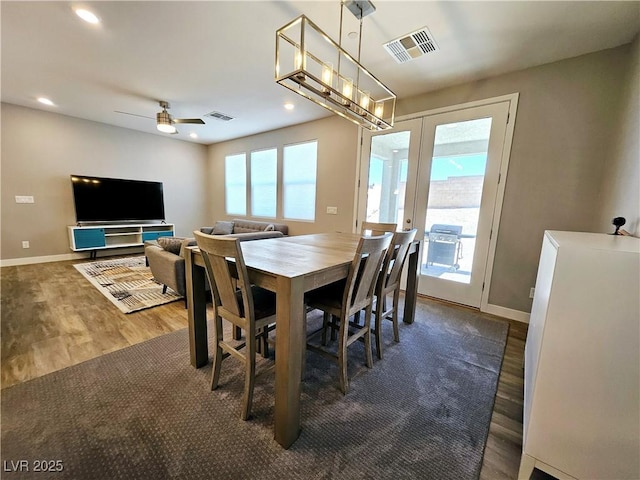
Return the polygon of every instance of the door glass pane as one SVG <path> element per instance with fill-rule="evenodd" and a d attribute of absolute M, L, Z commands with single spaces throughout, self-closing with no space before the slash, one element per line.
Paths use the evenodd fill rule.
<path fill-rule="evenodd" d="M 390 223 L 401 223 L 404 216 L 404 205 L 408 166 L 408 156 L 410 136 L 410 131 L 402 131 L 393 133 L 374 136 L 371 141 L 371 151 L 369 167 L 367 205 L 366 220 L 371 222 Z"/>
<path fill-rule="evenodd" d="M 425 246 L 421 274 L 462 283 L 470 283 L 482 192 L 487 161 L 487 154 L 492 118 L 484 118 L 469 121 L 437 125 L 436 128 L 426 218 Z"/>

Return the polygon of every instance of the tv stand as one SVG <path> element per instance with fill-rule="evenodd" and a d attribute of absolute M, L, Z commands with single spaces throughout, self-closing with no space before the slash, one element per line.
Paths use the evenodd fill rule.
<path fill-rule="evenodd" d="M 91 258 L 95 258 L 98 250 L 117 248 L 132 247 L 143 246 L 145 241 L 156 240 L 160 237 L 165 236 L 174 236 L 174 224 L 160 223 L 128 224 L 91 225 L 85 226 L 69 226 L 68 229 L 70 245 L 71 250 L 76 252 L 85 251 L 91 251 Z"/>

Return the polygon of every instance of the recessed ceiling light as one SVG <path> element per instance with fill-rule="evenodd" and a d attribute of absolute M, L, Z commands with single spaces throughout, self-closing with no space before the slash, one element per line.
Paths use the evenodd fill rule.
<path fill-rule="evenodd" d="M 55 104 L 49 99 L 44 97 L 40 97 L 36 100 L 39 102 L 45 105 L 50 106 L 54 106 Z"/>
<path fill-rule="evenodd" d="M 83 20 L 88 23 L 94 24 L 98 24 L 100 21 L 98 17 L 92 12 L 88 10 L 80 8 L 74 10 L 77 16 L 81 18 Z"/>
<path fill-rule="evenodd" d="M 190 137 L 194 139 L 198 138 L 198 135 L 194 132 L 193 132 L 189 134 Z"/>
<path fill-rule="evenodd" d="M 295 108 L 294 104 L 290 103 L 285 103 L 284 106 L 285 109 L 289 110 L 293 110 Z"/>

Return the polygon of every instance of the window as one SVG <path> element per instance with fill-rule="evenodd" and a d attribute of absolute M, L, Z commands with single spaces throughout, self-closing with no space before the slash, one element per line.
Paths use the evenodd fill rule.
<path fill-rule="evenodd" d="M 310 221 L 315 221 L 317 168 L 317 140 L 253 151 L 248 155 L 244 153 L 225 156 L 225 186 L 226 214 L 237 215 Z"/>
<path fill-rule="evenodd" d="M 225 157 L 225 197 L 226 213 L 230 215 L 246 215 L 246 153 L 231 155 Z"/>
<path fill-rule="evenodd" d="M 276 218 L 277 212 L 277 149 L 271 149 L 251 152 L 251 215 L 255 216 Z"/>
<path fill-rule="evenodd" d="M 316 179 L 317 173 L 317 141 L 313 141 L 294 145 L 284 146 L 283 165 L 283 216 L 288 219 L 315 220 Z"/>

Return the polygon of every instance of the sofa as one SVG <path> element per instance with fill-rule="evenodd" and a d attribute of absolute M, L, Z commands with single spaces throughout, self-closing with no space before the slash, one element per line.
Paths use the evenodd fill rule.
<path fill-rule="evenodd" d="M 184 252 L 185 247 L 197 245 L 194 238 L 177 237 L 160 237 L 156 240 L 145 242 L 144 246 L 147 263 L 156 281 L 164 285 L 164 291 L 167 287 L 184 297 L 186 292 Z M 246 241 L 281 237 L 288 234 L 288 225 L 269 222 L 262 222 L 243 219 L 234 219 L 230 221 L 217 221 L 214 226 L 200 228 L 201 232 L 213 235 L 224 235 Z"/>

